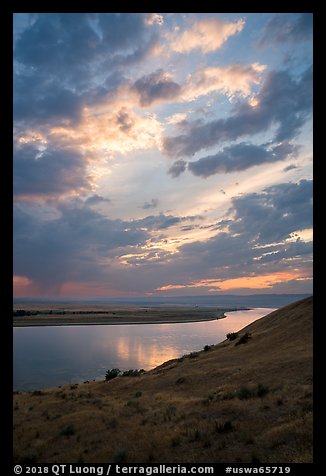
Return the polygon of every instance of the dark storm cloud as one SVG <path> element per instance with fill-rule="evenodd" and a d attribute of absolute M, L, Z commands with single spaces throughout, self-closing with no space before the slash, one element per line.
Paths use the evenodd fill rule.
<path fill-rule="evenodd" d="M 255 165 L 282 160 L 295 151 L 296 149 L 288 143 L 281 146 L 277 146 L 269 150 L 264 146 L 259 146 L 248 143 L 240 143 L 235 145 L 225 148 L 220 152 L 214 155 L 202 158 L 188 164 L 188 169 L 195 175 L 205 177 L 219 173 L 227 173 L 244 170 Z"/>
<path fill-rule="evenodd" d="M 289 165 L 282 170 L 285 172 L 287 172 L 298 168 L 295 164 L 291 164 Z"/>
<path fill-rule="evenodd" d="M 185 171 L 187 167 L 187 163 L 183 160 L 177 160 L 179 161 L 175 161 L 173 165 L 169 168 L 168 172 L 173 178 L 177 177 Z"/>
<path fill-rule="evenodd" d="M 133 118 L 129 115 L 127 110 L 125 109 L 127 108 L 122 108 L 118 113 L 116 119 L 116 121 L 119 126 L 119 127 L 123 132 L 128 133 L 133 126 L 134 122 Z"/>
<path fill-rule="evenodd" d="M 219 221 L 216 225 L 216 229 L 227 228 L 227 231 L 222 231 L 205 241 L 198 241 L 180 246 L 178 252 L 173 261 L 166 264 L 166 276 L 176 276 L 176 283 L 205 278 L 217 278 L 224 279 L 242 276 L 255 276 L 260 273 L 267 274 L 291 269 L 294 265 L 292 260 L 296 257 L 295 266 L 305 265 L 308 269 L 311 265 L 312 242 L 306 243 L 299 239 L 293 242 L 286 241 L 295 231 L 306 228 L 311 227 L 312 206 L 311 202 L 312 186 L 312 181 L 303 180 L 297 184 L 293 183 L 285 183 L 267 188 L 260 193 L 248 194 L 232 200 L 232 206 L 228 212 L 233 215 L 233 220 L 227 219 Z"/>
<path fill-rule="evenodd" d="M 274 138 L 275 142 L 288 141 L 297 135 L 311 113 L 312 105 L 312 69 L 308 68 L 297 80 L 286 71 L 275 71 L 268 74 L 262 87 L 257 96 L 258 104 L 253 108 L 246 102 L 239 103 L 235 106 L 233 115 L 225 119 L 219 119 L 205 123 L 198 121 L 185 125 L 185 133 L 174 137 L 165 137 L 163 144 L 164 150 L 167 155 L 176 157 L 193 155 L 200 150 L 209 148 L 222 142 L 234 140 L 246 135 L 253 135 L 267 130 L 272 126 L 278 125 Z"/>
<path fill-rule="evenodd" d="M 189 218 L 181 217 L 177 217 L 170 215 L 164 215 L 162 212 L 158 215 L 153 215 L 149 216 L 137 221 L 140 226 L 150 230 L 161 230 L 166 229 Z"/>
<path fill-rule="evenodd" d="M 167 77 L 163 70 L 159 69 L 153 73 L 142 77 L 137 80 L 131 88 L 139 94 L 139 100 L 141 106 L 149 106 L 154 102 L 158 100 L 170 100 L 176 97 L 180 94 L 181 87 L 176 83 L 169 77 Z"/>
<path fill-rule="evenodd" d="M 94 204 L 101 203 L 104 199 L 94 194 L 84 202 L 80 199 L 72 199 L 56 202 L 55 217 L 44 221 L 44 214 L 39 215 L 40 210 L 37 204 L 19 204 L 14 207 L 14 274 L 26 276 L 44 289 L 49 289 L 69 281 L 97 281 L 102 280 L 106 284 L 110 278 L 111 267 L 108 260 L 129 252 L 135 253 L 143 251 L 143 247 L 151 237 L 150 231 L 164 230 L 180 222 L 194 221 L 201 218 L 196 216 L 182 217 L 175 217 L 171 215 L 165 215 L 149 216 L 144 219 L 130 220 L 111 219 L 90 207 Z M 163 250 L 151 250 L 153 260 L 158 263 L 163 262 L 167 259 L 168 253 Z M 118 275 L 125 276 L 126 281 L 130 269 L 125 273 L 115 270 Z M 164 239 L 156 234 L 155 239 Z M 133 261 L 139 265 L 136 257 Z"/>
<path fill-rule="evenodd" d="M 231 209 L 234 213 L 234 220 L 229 227 L 230 233 L 250 234 L 257 237 L 257 241 L 261 244 L 282 240 L 288 238 L 290 234 L 298 230 L 312 227 L 312 181 L 308 180 L 302 180 L 298 183 L 284 183 L 267 188 L 261 193 L 253 193 L 232 199 L 232 207 Z"/>
<path fill-rule="evenodd" d="M 180 249 L 183 260 L 188 259 L 191 261 L 197 272 L 201 273 L 205 270 L 220 268 L 224 266 L 231 266 L 240 263 L 245 267 L 250 264 L 253 258 L 259 256 L 262 252 L 259 250 L 253 249 L 248 243 L 247 237 L 241 236 L 243 235 L 234 236 L 226 232 L 220 232 L 219 234 L 203 242 L 198 241 L 193 243 L 183 245 Z"/>
<path fill-rule="evenodd" d="M 145 209 L 149 209 L 156 208 L 158 206 L 159 202 L 159 201 L 160 200 L 152 198 L 150 202 L 145 202 L 141 208 L 147 210 Z"/>
<path fill-rule="evenodd" d="M 91 61 L 97 46 L 100 44 L 100 39 L 90 24 L 91 15 L 87 14 L 64 14 L 56 13 L 46 14 L 42 13 L 37 15 L 36 20 L 29 28 L 25 29 L 18 40 L 15 45 L 15 58 L 18 62 L 46 73 L 56 75 L 64 73 L 64 78 L 69 78 L 76 73 L 76 68 L 81 72 L 86 65 L 86 61 Z"/>
<path fill-rule="evenodd" d="M 17 196 L 36 196 L 45 197 L 70 193 L 76 191 L 90 191 L 91 188 L 85 172 L 85 158 L 77 151 L 68 147 L 63 148 L 54 144 L 45 148 L 41 148 L 33 143 L 15 145 L 14 150 L 13 171 L 14 183 L 13 181 L 14 193 Z"/>
<path fill-rule="evenodd" d="M 259 260 L 260 263 L 265 263 L 275 261 L 279 262 L 281 260 L 287 259 L 295 257 L 307 255 L 311 255 L 313 251 L 313 246 L 312 242 L 304 242 L 299 240 L 299 241 L 289 243 L 285 245 L 282 245 L 278 247 L 277 251 L 272 252 L 267 254 L 263 254 Z M 261 251 L 265 252 L 265 249 L 261 250 Z"/>
<path fill-rule="evenodd" d="M 120 14 L 60 13 L 49 14 L 36 14 L 34 19 L 20 34 L 14 45 L 15 72 L 14 85 L 14 110 L 15 118 L 21 120 L 27 119 L 32 122 L 49 121 L 64 119 L 76 120 L 85 104 L 99 100 L 123 81 L 123 77 L 118 70 L 144 59 L 151 51 L 157 40 L 155 33 L 155 25 L 146 26 L 146 15 L 131 13 Z M 114 66 L 115 72 L 111 74 Z M 94 74 L 96 70 L 96 83 Z"/>
<path fill-rule="evenodd" d="M 101 203 L 107 203 L 111 201 L 110 199 L 97 195 L 99 194 L 95 194 L 89 197 L 85 200 L 85 204 L 90 206 L 95 205 L 97 205 Z"/>
<path fill-rule="evenodd" d="M 283 44 L 287 42 L 292 43 L 296 43 L 304 41 L 311 40 L 313 29 L 313 13 L 303 13 L 296 16 L 284 14 L 279 14 L 271 18 L 264 29 L 262 36 L 258 42 L 258 46 L 264 47 L 269 46 L 274 43 L 279 44 Z"/>
<path fill-rule="evenodd" d="M 39 218 L 32 207 L 15 206 L 14 221 L 14 274 L 26 276 L 44 287 L 62 283 L 71 280 L 85 280 L 100 279 L 106 276 L 110 266 L 102 264 L 101 260 L 109 256 L 112 251 L 126 246 L 144 244 L 149 234 L 139 228 L 137 223 L 120 220 L 112 220 L 86 206 L 77 206 L 76 201 L 62 203 L 58 206 L 59 218 L 45 221 Z"/>
<path fill-rule="evenodd" d="M 233 199 L 231 208 L 228 212 L 234 219 L 219 220 L 215 227 L 225 229 L 209 239 L 179 246 L 178 252 L 171 261 L 171 254 L 158 248 L 150 251 L 151 255 L 145 260 L 137 258 L 137 249 L 142 254 L 146 242 L 151 239 L 150 231 L 164 230 L 175 224 L 183 224 L 181 228 L 185 230 L 197 226 L 186 224 L 201 218 L 196 216 L 178 217 L 162 214 L 135 220 L 112 220 L 90 208 L 91 203 L 84 203 L 79 199 L 60 202 L 57 208 L 58 217 L 46 221 L 37 215 L 37 205 L 20 205 L 15 207 L 14 220 L 14 274 L 28 277 L 45 288 L 59 285 L 67 281 L 91 281 L 114 282 L 117 288 L 144 291 L 171 283 L 171 275 L 175 284 L 186 283 L 202 279 L 224 279 L 290 270 L 295 266 L 305 266 L 308 270 L 311 264 L 312 243 L 306 243 L 299 239 L 293 242 L 284 241 L 297 230 L 311 226 L 311 181 L 303 180 L 298 183 L 286 183 L 267 188 L 260 193 L 249 194 Z M 128 253 L 129 248 L 134 256 L 131 260 L 138 267 L 116 270 L 112 276 L 107 259 Z"/>
<path fill-rule="evenodd" d="M 143 45 L 144 41 L 149 35 L 144 14 L 126 13 L 122 14 L 114 13 L 107 14 L 75 13 L 52 13 L 48 14 L 38 14 L 34 23 L 22 33 L 15 45 L 15 59 L 26 66 L 32 67 L 40 72 L 57 76 L 62 76 L 63 81 L 68 82 L 72 80 L 78 84 L 88 78 L 92 73 L 92 65 L 101 65 L 103 61 L 114 59 L 115 55 L 124 53 L 126 57 L 135 52 Z"/>
<path fill-rule="evenodd" d="M 16 74 L 14 78 L 14 97 L 13 106 L 14 116 L 17 121 L 27 120 L 30 126 L 36 123 L 69 120 L 74 121 L 78 120 L 84 102 L 83 98 L 74 92 L 63 87 L 61 83 L 53 79 L 44 80 L 40 77 Z"/>

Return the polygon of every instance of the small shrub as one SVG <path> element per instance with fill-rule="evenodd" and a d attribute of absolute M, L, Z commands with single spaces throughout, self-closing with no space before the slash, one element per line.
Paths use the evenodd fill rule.
<path fill-rule="evenodd" d="M 259 384 L 254 388 L 249 388 L 245 386 L 243 386 L 236 392 L 236 396 L 241 400 L 257 397 L 263 398 L 261 397 L 265 396 L 269 391 L 269 388 L 261 384 Z"/>
<path fill-rule="evenodd" d="M 199 356 L 199 352 L 192 352 L 189 354 L 189 358 L 197 358 Z"/>
<path fill-rule="evenodd" d="M 231 341 L 235 340 L 238 336 L 238 332 L 230 332 L 232 333 L 227 333 L 226 335 L 227 339 Z"/>
<path fill-rule="evenodd" d="M 136 391 L 135 396 L 136 398 L 140 398 L 142 395 L 142 391 Z"/>
<path fill-rule="evenodd" d="M 211 348 L 211 346 L 209 345 L 205 345 L 203 349 L 205 352 L 210 350 Z"/>
<path fill-rule="evenodd" d="M 145 373 L 145 370 L 143 369 L 129 369 L 131 370 L 127 370 L 122 373 L 122 377 L 126 377 L 130 376 L 133 377 L 137 377 Z"/>
<path fill-rule="evenodd" d="M 67 425 L 61 429 L 60 434 L 60 435 L 69 437 L 70 436 L 74 435 L 76 431 L 74 426 L 73 424 L 69 424 Z"/>
<path fill-rule="evenodd" d="M 255 391 L 243 385 L 237 393 L 237 397 L 241 400 L 243 400 L 251 398 L 255 396 Z"/>
<path fill-rule="evenodd" d="M 139 401 L 131 400 L 130 399 L 127 403 L 127 406 L 134 407 L 138 409 L 139 407 Z"/>
<path fill-rule="evenodd" d="M 223 400 L 230 400 L 236 397 L 236 393 L 234 391 L 232 392 L 226 392 L 221 394 L 220 397 Z"/>
<path fill-rule="evenodd" d="M 279 398 L 276 403 L 278 407 L 279 406 L 282 406 L 283 404 L 284 403 L 282 398 Z"/>
<path fill-rule="evenodd" d="M 186 380 L 184 377 L 181 377 L 177 379 L 175 383 L 179 385 L 180 384 L 184 383 Z"/>
<path fill-rule="evenodd" d="M 257 388 L 256 389 L 256 393 L 258 397 L 262 397 L 266 395 L 269 391 L 269 388 L 261 384 L 258 384 Z"/>
<path fill-rule="evenodd" d="M 200 431 L 197 428 L 194 433 L 194 436 L 192 441 L 200 441 L 202 436 Z"/>
<path fill-rule="evenodd" d="M 108 381 L 113 379 L 117 377 L 118 377 L 121 372 L 120 369 L 116 368 L 112 368 L 114 369 L 109 370 L 111 369 L 107 370 L 107 371 L 105 375 L 105 380 Z"/>
<path fill-rule="evenodd" d="M 236 342 L 235 346 L 242 344 L 244 344 L 248 342 L 251 338 L 251 334 L 249 333 L 245 333 L 245 334 L 241 336 L 238 342 Z"/>
<path fill-rule="evenodd" d="M 234 429 L 232 422 L 229 420 L 228 420 L 224 422 L 220 422 L 216 421 L 215 424 L 215 431 L 218 433 L 227 433 L 233 431 Z"/>
<path fill-rule="evenodd" d="M 32 396 L 41 396 L 45 395 L 45 393 L 39 390 L 36 390 L 32 392 Z"/>
<path fill-rule="evenodd" d="M 127 457 L 127 450 L 125 449 L 121 449 L 115 454 L 113 460 L 115 463 L 119 463 L 125 461 L 126 461 Z"/>

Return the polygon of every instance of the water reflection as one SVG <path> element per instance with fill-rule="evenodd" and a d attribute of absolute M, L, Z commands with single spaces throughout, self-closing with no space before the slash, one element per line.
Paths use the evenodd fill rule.
<path fill-rule="evenodd" d="M 103 378 L 107 369 L 116 367 L 122 370 L 139 368 L 150 369 L 166 361 L 196 350 L 201 350 L 204 346 L 218 343 L 225 339 L 226 333 L 236 331 L 274 310 L 267 308 L 259 308 L 248 311 L 242 311 L 227 313 L 225 319 L 204 322 L 173 324 L 122 325 L 102 326 L 81 326 L 14 328 L 14 389 L 28 390 L 99 378 Z"/>

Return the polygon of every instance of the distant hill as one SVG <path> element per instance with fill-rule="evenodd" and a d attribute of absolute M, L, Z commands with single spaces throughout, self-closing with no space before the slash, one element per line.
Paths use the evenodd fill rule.
<path fill-rule="evenodd" d="M 286 306 L 254 322 L 222 343 L 168 362 L 138 377 L 119 377 L 107 382 L 94 382 L 77 385 L 69 385 L 41 392 L 14 394 L 14 462 L 72 463 L 76 462 L 177 463 L 242 462 L 271 463 L 312 462 L 312 329 L 313 299 L 310 297 Z"/>
<path fill-rule="evenodd" d="M 95 303 L 99 304 L 103 303 L 141 305 L 150 305 L 154 306 L 167 305 L 194 305 L 224 307 L 263 307 L 278 308 L 305 298 L 310 296 L 310 294 L 259 294 L 249 295 L 215 294 L 217 295 L 161 297 L 150 297 L 126 298 L 128 297 L 112 298 L 84 299 L 85 300 L 70 299 L 15 298 L 14 303 L 50 302 L 66 303 L 73 302 L 82 302 L 90 304 Z"/>

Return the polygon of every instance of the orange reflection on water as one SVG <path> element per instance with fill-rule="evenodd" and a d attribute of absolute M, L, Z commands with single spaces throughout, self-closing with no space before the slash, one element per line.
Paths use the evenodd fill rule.
<path fill-rule="evenodd" d="M 152 340 L 150 345 L 142 340 L 133 338 L 129 336 L 124 336 L 120 335 L 116 342 L 116 354 L 119 361 L 126 363 L 130 362 L 131 360 L 137 364 L 137 368 L 143 368 L 145 363 L 146 369 L 153 368 L 178 356 L 175 348 L 171 346 L 163 346 Z"/>

